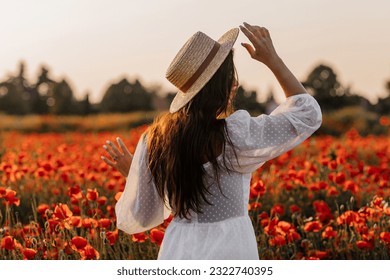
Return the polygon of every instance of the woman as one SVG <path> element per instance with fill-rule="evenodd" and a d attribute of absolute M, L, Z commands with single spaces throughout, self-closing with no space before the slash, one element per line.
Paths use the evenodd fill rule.
<path fill-rule="evenodd" d="M 244 109 L 233 112 L 232 103 L 238 84 L 234 67 L 232 47 L 239 33 L 238 27 L 229 31 L 216 42 L 199 31 L 185 43 L 168 68 L 166 78 L 180 90 L 170 105 L 170 112 L 156 119 L 139 141 L 133 158 L 118 138 L 122 152 L 111 142 L 105 147 L 114 161 L 103 157 L 104 161 L 128 177 L 125 189 L 116 206 L 118 228 L 130 234 L 146 231 L 160 224 L 172 213 L 174 217 L 167 228 L 157 259 L 260 259 L 253 227 L 247 211 L 251 174 L 268 160 L 274 158 L 298 145 L 320 127 L 322 116 L 318 103 L 306 91 L 276 53 L 268 29 L 244 23 L 240 28 L 252 44 L 242 43 L 252 58 L 263 63 L 274 73 L 285 93 L 287 99 L 270 114 L 251 117 Z"/>

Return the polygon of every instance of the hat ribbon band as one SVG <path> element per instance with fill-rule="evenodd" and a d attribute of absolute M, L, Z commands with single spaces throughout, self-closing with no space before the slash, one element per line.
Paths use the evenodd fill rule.
<path fill-rule="evenodd" d="M 181 91 L 185 93 L 193 84 L 200 76 L 211 62 L 217 53 L 220 47 L 220 44 L 217 42 L 216 41 L 213 47 L 210 52 L 206 58 L 195 72 L 187 81 L 183 86 L 179 88 Z"/>

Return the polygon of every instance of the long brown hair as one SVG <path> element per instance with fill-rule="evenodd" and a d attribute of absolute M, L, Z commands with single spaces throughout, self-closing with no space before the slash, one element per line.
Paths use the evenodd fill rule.
<path fill-rule="evenodd" d="M 228 115 L 234 111 L 230 94 L 236 77 L 236 72 L 233 61 L 233 51 L 231 51 L 220 67 L 210 80 L 192 100 L 177 112 L 163 114 L 157 118 L 147 131 L 148 158 L 149 166 L 156 188 L 160 197 L 165 200 L 166 193 L 169 200 L 169 204 L 175 215 L 187 219 L 190 209 L 198 213 L 202 213 L 201 206 L 204 200 L 208 205 L 212 204 L 206 199 L 206 194 L 211 194 L 204 182 L 206 172 L 203 165 L 207 160 L 211 163 L 218 186 L 222 194 L 219 182 L 219 177 L 222 167 L 217 161 L 217 157 L 224 152 L 226 143 L 232 144 L 226 128 L 226 122 L 221 116 Z M 223 167 L 229 172 L 224 156 Z"/>

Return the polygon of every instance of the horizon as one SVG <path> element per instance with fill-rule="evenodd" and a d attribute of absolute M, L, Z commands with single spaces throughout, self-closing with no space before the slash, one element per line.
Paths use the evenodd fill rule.
<path fill-rule="evenodd" d="M 41 65 L 48 67 L 51 78 L 55 80 L 66 78 L 78 100 L 89 91 L 92 104 L 99 102 L 110 84 L 126 78 L 130 81 L 137 79 L 147 88 L 154 88 L 164 92 L 176 91 L 165 78 L 165 70 L 182 45 L 193 33 L 200 30 L 216 40 L 230 28 L 236 27 L 244 21 L 267 27 L 270 31 L 276 50 L 299 80 L 303 81 L 315 66 L 322 64 L 332 67 L 342 85 L 351 88 L 352 92 L 367 98 L 371 103 L 376 103 L 378 97 L 386 97 L 385 81 L 390 80 L 390 36 L 383 36 L 390 33 L 390 2 L 382 0 L 365 3 L 349 0 L 341 2 L 320 0 L 314 3 L 308 0 L 294 1 L 282 0 L 273 2 L 248 0 L 237 3 L 233 1 L 216 1 L 212 2 L 188 0 L 184 6 L 181 0 L 163 2 L 156 0 L 145 2 L 138 0 L 128 1 L 120 0 L 109 4 L 101 0 L 89 3 L 70 0 L 65 3 L 42 0 L 38 3 L 22 0 L 3 3 L 7 12 L 0 19 L 0 24 L 8 28 L 0 30 L 0 36 L 4 41 L 0 55 L 0 78 L 4 79 L 9 74 L 16 74 L 20 60 L 25 62 L 27 79 L 31 81 L 37 77 Z M 272 89 L 276 100 L 280 102 L 284 95 L 272 73 L 263 65 L 252 60 L 239 43 L 248 41 L 241 32 L 235 46 L 235 62 L 241 85 L 247 90 L 256 90 L 261 102 Z M 187 17 L 190 10 L 192 17 Z"/>

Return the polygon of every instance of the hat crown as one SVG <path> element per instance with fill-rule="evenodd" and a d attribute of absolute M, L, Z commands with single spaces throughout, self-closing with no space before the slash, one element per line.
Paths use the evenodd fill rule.
<path fill-rule="evenodd" d="M 166 78 L 175 86 L 180 89 L 185 85 L 188 80 L 192 77 L 202 64 L 206 60 L 210 53 L 216 45 L 220 44 L 202 32 L 198 31 L 191 37 L 187 41 L 179 51 L 169 66 L 166 72 Z"/>

